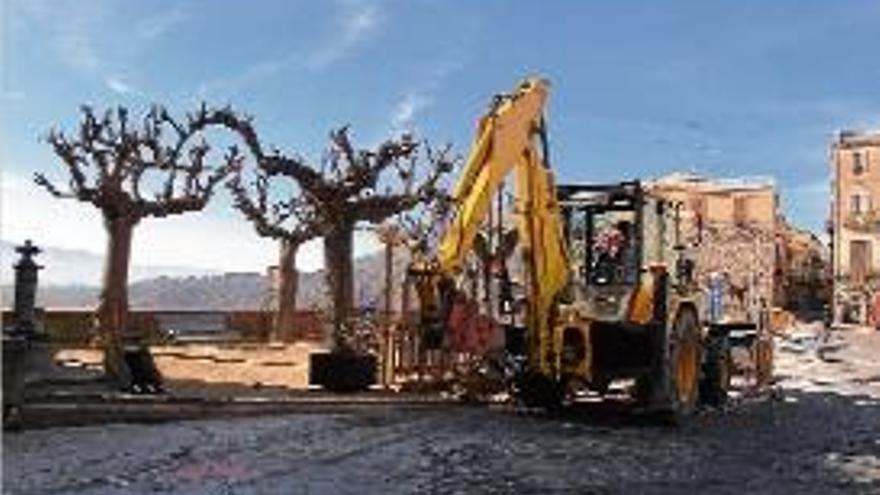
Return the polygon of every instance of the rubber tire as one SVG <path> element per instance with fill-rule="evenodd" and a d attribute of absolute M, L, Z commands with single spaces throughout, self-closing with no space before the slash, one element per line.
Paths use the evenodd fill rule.
<path fill-rule="evenodd" d="M 755 365 L 756 373 L 756 386 L 761 389 L 770 385 L 772 382 L 774 367 L 774 345 L 772 337 L 764 335 L 758 337 L 755 343 L 755 351 L 756 361 Z"/>
<path fill-rule="evenodd" d="M 562 409 L 565 395 L 565 388 L 564 384 L 546 375 L 534 372 L 526 372 L 516 380 L 514 395 L 517 401 L 529 408 L 542 408 L 549 412 L 557 412 Z"/>
<path fill-rule="evenodd" d="M 700 329 L 695 313 L 686 309 L 679 313 L 663 344 L 663 355 L 652 372 L 637 379 L 635 386 L 634 394 L 637 402 L 651 412 L 659 414 L 674 422 L 689 416 L 695 411 L 699 394 L 699 384 L 701 357 Z M 690 339 L 695 348 L 695 371 L 693 379 L 691 396 L 685 400 L 681 400 L 677 392 L 675 366 L 678 359 L 678 352 L 680 348 L 677 344 L 681 339 Z"/>
<path fill-rule="evenodd" d="M 611 380 L 607 378 L 600 378 L 594 381 L 596 382 L 590 384 L 590 388 L 601 396 L 603 396 L 607 394 L 610 388 Z"/>

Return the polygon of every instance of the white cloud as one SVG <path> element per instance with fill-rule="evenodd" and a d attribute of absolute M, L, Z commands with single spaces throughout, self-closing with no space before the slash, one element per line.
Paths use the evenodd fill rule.
<path fill-rule="evenodd" d="M 390 118 L 391 133 L 397 133 L 415 130 L 416 119 L 419 114 L 433 105 L 435 99 L 433 95 L 445 82 L 450 76 L 464 67 L 464 61 L 460 58 L 453 60 L 441 60 L 433 61 L 420 82 L 403 92 L 403 96 L 392 110 Z"/>
<path fill-rule="evenodd" d="M 277 257 L 277 250 L 273 242 L 259 238 L 250 225 L 237 217 L 231 211 L 227 214 L 202 212 L 141 221 L 135 231 L 132 257 L 136 265 L 185 266 L 228 271 L 261 271 Z M 106 236 L 99 211 L 91 205 L 74 200 L 55 198 L 24 176 L 4 171 L 0 187 L 1 199 L 2 239 L 17 243 L 29 238 L 39 245 L 85 250 L 99 254 L 105 251 Z M 304 252 L 302 260 L 307 267 L 314 266 L 321 257 Z M 53 174 L 54 182 L 63 187 L 65 182 L 62 174 Z"/>
<path fill-rule="evenodd" d="M 129 84 L 124 82 L 121 78 L 114 76 L 109 76 L 105 81 L 107 88 L 116 93 L 122 95 L 126 95 L 130 94 L 135 93 L 135 89 Z"/>
<path fill-rule="evenodd" d="M 281 71 L 287 64 L 287 60 L 266 60 L 252 65 L 244 69 L 241 73 L 226 77 L 217 78 L 201 84 L 197 89 L 195 95 L 197 100 L 205 100 L 222 96 L 227 96 L 232 93 L 236 93 L 244 88 L 274 75 Z"/>
<path fill-rule="evenodd" d="M 42 36 L 48 39 L 61 62 L 78 71 L 92 73 L 99 70 L 102 65 L 93 35 L 107 14 L 109 5 L 104 1 L 83 2 L 75 0 L 62 0 L 56 1 L 34 0 L 23 2 L 17 2 L 12 5 L 17 8 L 11 14 L 21 14 L 30 25 L 41 31 Z"/>
<path fill-rule="evenodd" d="M 228 271 L 263 271 L 268 264 L 276 262 L 277 250 L 273 242 L 259 238 L 250 225 L 231 214 L 222 216 L 208 213 L 194 213 L 158 219 L 146 219 L 135 229 L 133 249 L 133 262 L 138 265 L 185 266 Z M 4 171 L 2 178 L 2 239 L 17 243 L 29 238 L 39 245 L 84 250 L 101 254 L 105 249 L 106 237 L 99 212 L 93 206 L 70 199 L 57 199 L 25 177 Z M 301 261 L 305 267 L 313 267 L 320 262 L 320 251 L 317 256 L 305 249 Z M 55 180 L 62 186 L 64 180 Z"/>
<path fill-rule="evenodd" d="M 13 242 L 20 242 L 29 238 L 40 244 L 52 245 L 98 252 L 104 249 L 104 234 L 100 219 L 91 206 L 71 200 L 59 200 L 54 198 L 46 191 L 34 183 L 31 178 L 9 172 L 5 166 L 0 179 L 0 222 L 2 237 Z M 64 180 L 55 182 L 64 186 Z"/>
<path fill-rule="evenodd" d="M 373 28 L 376 23 L 376 9 L 372 6 L 366 6 L 368 7 L 354 11 L 350 17 L 345 18 L 344 26 L 349 35 L 356 36 Z"/>
<path fill-rule="evenodd" d="M 102 64 L 89 32 L 93 21 L 88 17 L 76 16 L 67 24 L 61 26 L 56 41 L 56 48 L 60 54 L 63 61 L 74 68 L 86 71 L 97 71 Z"/>
<path fill-rule="evenodd" d="M 336 19 L 334 32 L 330 36 L 328 41 L 314 51 L 308 59 L 306 65 L 311 70 L 320 70 L 343 58 L 368 37 L 379 25 L 380 17 L 378 8 L 374 5 L 363 2 L 350 2 L 345 4 Z"/>
<path fill-rule="evenodd" d="M 24 100 L 26 95 L 23 91 L 15 90 L 4 90 L 0 95 L 0 99 L 10 102 L 15 102 Z"/>
<path fill-rule="evenodd" d="M 391 119 L 392 128 L 397 131 L 411 130 L 414 124 L 414 120 L 417 114 L 431 105 L 432 100 L 429 96 L 415 92 L 411 92 L 406 94 L 394 109 Z"/>
<path fill-rule="evenodd" d="M 176 5 L 175 7 L 143 19 L 135 26 L 134 31 L 140 38 L 150 41 L 155 40 L 163 36 L 186 21 L 189 16 L 180 5 Z"/>
<path fill-rule="evenodd" d="M 141 266 L 173 266 L 199 268 L 211 270 L 264 272 L 267 266 L 277 263 L 278 245 L 275 241 L 259 237 L 252 227 L 218 197 L 222 201 L 208 206 L 208 211 L 177 215 L 159 219 L 144 219 L 134 231 L 132 263 Z M 106 238 L 100 214 L 93 206 L 70 199 L 56 199 L 27 177 L 10 171 L 5 166 L 0 179 L 0 238 L 18 244 L 29 238 L 41 246 L 83 250 L 99 254 L 105 252 Z M 296 265 L 302 270 L 313 271 L 323 267 L 323 251 L 320 241 L 316 240 L 306 244 L 300 250 Z M 374 236 L 367 232 L 357 232 L 355 236 L 355 254 L 360 255 L 376 251 L 381 247 Z M 65 184 L 59 173 L 50 176 L 61 186 Z"/>
<path fill-rule="evenodd" d="M 345 57 L 370 35 L 378 27 L 381 16 L 377 6 L 361 1 L 339 2 L 340 9 L 333 21 L 333 31 L 324 42 L 319 44 L 306 56 L 304 61 L 301 53 L 294 53 L 288 56 L 267 59 L 247 67 L 239 73 L 218 77 L 200 84 L 196 91 L 195 97 L 199 100 L 224 96 L 237 92 L 275 75 L 292 66 L 297 66 L 312 71 L 320 71 Z"/>
<path fill-rule="evenodd" d="M 35 31 L 37 36 L 45 40 L 60 62 L 72 70 L 91 79 L 117 94 L 128 95 L 139 93 L 132 85 L 118 76 L 130 62 L 122 53 L 138 53 L 137 47 L 143 47 L 187 18 L 185 13 L 178 7 L 143 20 L 122 36 L 127 36 L 124 49 L 106 42 L 106 36 L 113 34 L 120 21 L 112 17 L 112 4 L 107 0 L 93 0 L 86 2 L 75 0 L 32 0 L 13 3 L 10 12 L 14 22 L 22 28 Z"/>

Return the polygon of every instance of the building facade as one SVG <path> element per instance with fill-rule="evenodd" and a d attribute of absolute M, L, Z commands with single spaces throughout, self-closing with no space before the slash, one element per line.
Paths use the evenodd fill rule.
<path fill-rule="evenodd" d="M 831 147 L 832 191 L 831 215 L 829 226 L 832 242 L 832 258 L 834 293 L 834 321 L 840 323 L 869 324 L 880 325 L 880 131 L 866 132 L 844 131 L 838 134 Z"/>
<path fill-rule="evenodd" d="M 704 287 L 708 286 L 710 276 L 721 275 L 724 281 L 723 315 L 732 320 L 754 319 L 759 312 L 774 305 L 779 250 L 777 246 L 778 217 L 776 188 L 772 179 L 763 177 L 747 177 L 731 179 L 710 178 L 688 173 L 674 173 L 646 183 L 651 193 L 680 205 L 683 240 L 696 260 L 697 276 Z"/>
<path fill-rule="evenodd" d="M 812 232 L 795 227 L 781 218 L 777 230 L 778 247 L 775 289 L 775 304 L 799 317 L 808 320 L 827 318 L 828 304 L 832 299 L 831 277 L 827 242 Z"/>

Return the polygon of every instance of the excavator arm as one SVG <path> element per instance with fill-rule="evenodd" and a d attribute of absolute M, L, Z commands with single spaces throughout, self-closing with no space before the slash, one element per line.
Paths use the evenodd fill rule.
<path fill-rule="evenodd" d="M 530 362 L 543 368 L 549 358 L 551 315 L 556 296 L 568 282 L 569 267 L 561 217 L 552 173 L 547 162 L 543 111 L 548 95 L 549 86 L 547 80 L 532 78 L 522 82 L 514 93 L 497 97 L 488 113 L 480 119 L 475 140 L 463 171 L 453 191 L 455 214 L 441 237 L 436 257 L 429 262 L 418 286 L 423 316 L 443 318 L 431 312 L 441 312 L 444 287 L 449 287 L 454 276 L 460 272 L 467 255 L 472 249 L 481 224 L 488 214 L 493 197 L 510 173 L 514 172 L 515 188 L 515 212 L 527 279 L 527 322 Z"/>

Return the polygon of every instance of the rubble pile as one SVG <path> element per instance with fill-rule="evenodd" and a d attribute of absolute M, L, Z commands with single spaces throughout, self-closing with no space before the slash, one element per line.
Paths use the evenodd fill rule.
<path fill-rule="evenodd" d="M 770 305 L 773 300 L 773 275 L 776 267 L 775 248 L 775 235 L 771 227 L 727 224 L 716 224 L 705 227 L 700 235 L 701 239 L 695 250 L 695 258 L 698 278 L 704 286 L 711 273 L 722 273 L 725 278 L 725 287 L 723 301 L 723 314 L 731 318 L 744 319 L 748 317 L 751 309 L 760 308 L 763 304 Z"/>

